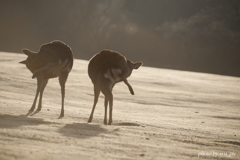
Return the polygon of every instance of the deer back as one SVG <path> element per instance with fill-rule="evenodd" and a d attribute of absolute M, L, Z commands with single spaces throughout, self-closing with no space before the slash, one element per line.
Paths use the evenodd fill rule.
<path fill-rule="evenodd" d="M 104 50 L 99 53 L 98 53 L 91 58 L 89 63 L 88 70 L 89 77 L 90 77 L 93 83 L 98 80 L 99 76 L 104 76 L 104 74 L 112 71 L 112 69 L 120 71 L 119 72 L 119 77 L 121 77 L 124 73 L 125 70 L 128 69 L 127 65 L 127 61 L 125 57 L 119 53 L 114 51 L 108 50 Z M 113 74 L 112 72 L 111 74 Z"/>
<path fill-rule="evenodd" d="M 38 70 L 45 67 L 46 66 L 50 66 L 42 71 L 44 74 L 46 78 L 51 78 L 58 77 L 61 71 L 62 72 L 70 72 L 72 68 L 73 64 L 73 55 L 71 50 L 69 46 L 60 41 L 53 41 L 53 42 L 45 44 L 42 45 L 37 53 L 30 51 L 26 49 L 23 49 L 23 51 L 28 57 L 26 61 L 24 62 L 20 62 L 26 64 L 26 67 L 33 73 Z"/>
<path fill-rule="evenodd" d="M 53 41 L 53 42 L 42 45 L 39 52 L 38 51 L 39 57 L 39 61 L 43 64 L 45 65 L 52 62 L 53 63 L 59 63 L 59 61 L 63 62 L 68 59 L 68 60 L 70 64 L 70 68 L 72 68 L 73 64 L 73 55 L 71 50 L 69 46 L 60 41 Z"/>

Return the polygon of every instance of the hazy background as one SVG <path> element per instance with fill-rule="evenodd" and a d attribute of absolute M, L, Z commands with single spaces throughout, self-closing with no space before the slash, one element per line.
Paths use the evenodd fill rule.
<path fill-rule="evenodd" d="M 149 66 L 173 69 L 194 71 L 236 76 L 240 76 L 240 0 L 0 0 L 0 51 L 17 52 L 21 52 L 21 48 L 27 48 L 34 51 L 38 51 L 41 44 L 49 42 L 53 40 L 61 40 L 70 45 L 74 53 L 75 58 L 85 59 L 88 60 L 96 53 L 104 49 L 110 49 L 118 51 L 133 61 L 143 61 L 145 66 Z"/>

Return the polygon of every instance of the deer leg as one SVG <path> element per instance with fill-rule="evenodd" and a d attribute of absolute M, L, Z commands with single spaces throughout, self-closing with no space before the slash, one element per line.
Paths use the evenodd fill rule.
<path fill-rule="evenodd" d="M 107 124 L 107 109 L 108 103 L 108 99 L 105 95 L 104 107 L 105 106 L 104 120 L 104 124 Z"/>
<path fill-rule="evenodd" d="M 134 92 L 132 87 L 128 82 L 126 78 L 124 81 L 124 82 L 128 87 L 131 94 L 134 95 Z"/>
<path fill-rule="evenodd" d="M 44 79 L 42 85 L 41 89 L 40 90 L 40 97 L 37 111 L 41 111 L 42 105 L 42 100 L 43 92 L 48 82 L 48 79 Z"/>
<path fill-rule="evenodd" d="M 98 101 L 98 98 L 100 93 L 100 89 L 95 85 L 94 86 L 94 102 L 90 117 L 89 116 L 88 123 L 91 123 L 92 121 L 93 116 L 96 105 Z"/>
<path fill-rule="evenodd" d="M 59 77 L 59 81 L 61 88 L 62 100 L 62 104 L 61 113 L 59 117 L 60 118 L 64 117 L 64 105 L 65 91 L 65 84 L 67 80 L 68 76 L 68 73 L 61 73 Z"/>
<path fill-rule="evenodd" d="M 111 93 L 108 98 L 109 100 L 109 118 L 108 125 L 111 125 L 112 123 L 112 117 L 113 103 L 113 97 L 112 93 Z"/>
<path fill-rule="evenodd" d="M 101 89 L 103 90 L 102 91 L 105 96 L 105 100 L 107 99 L 109 103 L 109 118 L 108 125 L 111 125 L 112 123 L 112 116 L 113 102 L 113 95 L 111 91 L 110 87 L 105 87 Z M 107 112 L 105 107 L 105 115 L 106 117 L 106 112 Z M 106 105 L 106 101 L 105 102 Z"/>
<path fill-rule="evenodd" d="M 31 112 L 35 109 L 36 103 L 38 96 L 39 93 L 43 84 L 43 81 L 44 79 L 42 74 L 38 76 L 37 79 L 37 89 L 34 101 L 32 105 L 32 106 L 29 111 Z"/>

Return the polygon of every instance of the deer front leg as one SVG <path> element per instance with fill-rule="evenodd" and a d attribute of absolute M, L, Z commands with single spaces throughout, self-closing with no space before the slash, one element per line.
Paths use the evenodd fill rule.
<path fill-rule="evenodd" d="M 88 120 L 88 123 L 91 123 L 92 121 L 95 108 L 98 101 L 98 99 L 100 94 L 100 90 L 95 84 L 94 87 L 94 102 L 92 110 Z"/>
<path fill-rule="evenodd" d="M 40 90 L 40 95 L 38 107 L 37 111 L 40 111 L 42 107 L 42 100 L 43 92 L 48 82 L 48 79 L 44 79 L 42 85 L 41 89 Z"/>
<path fill-rule="evenodd" d="M 62 73 L 61 73 L 59 77 L 59 81 L 61 88 L 62 100 L 62 104 L 61 113 L 59 117 L 60 118 L 64 117 L 64 105 L 65 91 L 65 84 L 67 80 L 68 76 L 68 73 L 66 72 Z"/>
<path fill-rule="evenodd" d="M 37 79 L 37 89 L 34 101 L 30 110 L 29 111 L 31 112 L 35 109 L 36 103 L 38 96 L 43 84 L 43 81 L 44 79 L 42 74 L 38 76 Z"/>
<path fill-rule="evenodd" d="M 104 101 L 105 107 L 104 120 L 104 124 L 106 124 L 111 125 L 112 123 L 112 118 L 113 102 L 113 95 L 111 90 L 109 86 L 110 85 L 102 85 L 101 88 L 102 93 L 105 95 L 105 103 Z M 106 123 L 107 117 L 107 106 L 109 102 L 109 118 L 108 123 Z"/>
<path fill-rule="evenodd" d="M 134 95 L 134 92 L 132 86 L 128 83 L 127 79 L 124 79 L 124 82 L 128 87 L 131 94 Z"/>

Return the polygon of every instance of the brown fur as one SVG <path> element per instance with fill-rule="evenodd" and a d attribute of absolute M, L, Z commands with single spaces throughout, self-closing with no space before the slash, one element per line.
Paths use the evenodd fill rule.
<path fill-rule="evenodd" d="M 123 81 L 128 87 L 132 95 L 134 92 L 131 86 L 128 82 L 127 79 L 131 74 L 133 69 L 137 69 L 144 63 L 140 62 L 135 63 L 131 61 L 126 59 L 124 56 L 117 52 L 109 50 L 104 50 L 99 53 L 98 53 L 91 58 L 88 67 L 88 72 L 90 79 L 91 79 L 94 86 L 94 102 L 92 111 L 88 121 L 89 123 L 92 121 L 93 115 L 98 99 L 100 92 L 101 91 L 105 96 L 105 107 L 104 124 L 107 124 L 107 111 L 108 101 L 110 106 L 109 113 L 109 120 L 108 124 L 111 125 L 112 121 L 112 112 L 113 100 L 112 89 L 116 83 Z"/>
<path fill-rule="evenodd" d="M 43 44 L 38 52 L 33 52 L 27 49 L 23 49 L 22 52 L 24 53 L 29 57 L 25 60 L 20 62 L 20 63 L 25 64 L 28 69 L 33 73 L 33 77 L 31 78 L 37 78 L 37 90 L 35 98 L 32 106 L 29 112 L 30 113 L 34 111 L 39 92 L 40 93 L 40 97 L 37 111 L 40 111 L 42 107 L 42 97 L 44 89 L 47 84 L 49 79 L 52 78 L 59 77 L 59 82 L 61 87 L 62 95 L 62 107 L 60 117 L 64 117 L 64 104 L 65 88 L 65 84 L 67 80 L 69 74 L 72 68 L 73 64 L 73 55 L 70 47 L 64 43 L 60 41 L 55 41 L 45 44 Z"/>

